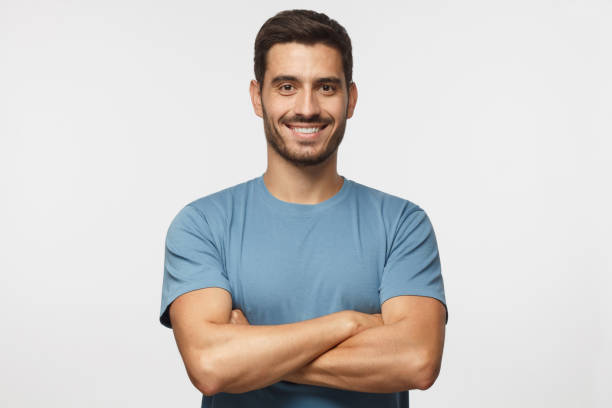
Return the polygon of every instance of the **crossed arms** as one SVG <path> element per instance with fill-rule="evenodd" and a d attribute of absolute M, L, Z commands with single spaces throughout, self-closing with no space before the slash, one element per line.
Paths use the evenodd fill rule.
<path fill-rule="evenodd" d="M 296 323 L 264 326 L 250 324 L 239 310 L 232 311 L 232 301 L 230 293 L 220 288 L 207 288 L 189 292 L 178 297 L 172 304 L 169 311 L 176 342 L 191 382 L 205 395 L 213 395 L 220 392 L 240 393 L 265 387 L 282 380 L 298 383 L 365 392 L 387 393 L 413 389 L 427 389 L 433 384 L 440 370 L 444 341 L 446 312 L 442 303 L 433 298 L 418 296 L 399 296 L 388 299 L 381 307 L 381 314 L 368 314 L 347 310 Z"/>

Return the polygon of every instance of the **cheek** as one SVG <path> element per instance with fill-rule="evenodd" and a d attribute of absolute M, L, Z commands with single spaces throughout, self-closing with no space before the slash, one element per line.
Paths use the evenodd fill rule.
<path fill-rule="evenodd" d="M 347 109 L 347 101 L 343 100 L 346 98 L 339 97 L 324 101 L 320 106 L 326 111 L 337 121 L 343 120 L 346 115 Z"/>
<path fill-rule="evenodd" d="M 286 97 L 271 96 L 265 100 L 265 108 L 267 113 L 270 118 L 278 119 L 290 113 L 292 109 L 293 105 L 291 99 Z"/>

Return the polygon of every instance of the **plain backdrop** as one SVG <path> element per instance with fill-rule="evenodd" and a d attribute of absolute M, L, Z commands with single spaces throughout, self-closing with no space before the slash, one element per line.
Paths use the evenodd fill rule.
<path fill-rule="evenodd" d="M 345 26 L 352 38 L 359 100 L 339 152 L 338 171 L 347 178 L 410 200 L 426 209 L 434 225 L 439 243 L 449 314 L 442 370 L 437 382 L 428 391 L 411 391 L 411 407 L 609 407 L 612 403 L 610 387 L 612 356 L 611 263 L 612 5 L 610 1 L 470 1 L 355 2 L 301 1 L 235 2 L 114 0 L 110 1 L 0 1 L 0 407 L 197 407 L 201 396 L 189 382 L 171 331 L 159 323 L 165 233 L 174 215 L 190 201 L 263 174 L 267 163 L 262 121 L 253 114 L 248 94 L 255 34 L 266 19 L 284 8 L 309 8 L 327 13 Z"/>

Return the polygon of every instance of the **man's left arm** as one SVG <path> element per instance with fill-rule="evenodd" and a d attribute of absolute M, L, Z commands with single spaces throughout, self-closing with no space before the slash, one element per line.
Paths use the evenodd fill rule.
<path fill-rule="evenodd" d="M 422 296 L 404 296 L 391 297 L 382 304 L 381 308 L 384 324 L 364 331 L 346 340 L 303 367 L 286 376 L 284 380 L 297 383 L 364 392 L 381 393 L 388 393 L 414 389 L 425 390 L 433 384 L 440 372 L 445 332 L 446 309 L 440 301 L 434 298 Z"/>

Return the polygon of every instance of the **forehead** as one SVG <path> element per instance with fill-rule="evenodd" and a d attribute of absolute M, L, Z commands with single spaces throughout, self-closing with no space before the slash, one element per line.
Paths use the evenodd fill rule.
<path fill-rule="evenodd" d="M 267 56 L 265 78 L 264 82 L 281 75 L 294 76 L 303 81 L 315 80 L 317 78 L 330 77 L 334 76 L 344 79 L 342 60 L 340 52 L 336 49 L 327 45 L 319 43 L 308 45 L 293 42 L 287 43 L 276 44 L 269 49 Z"/>

